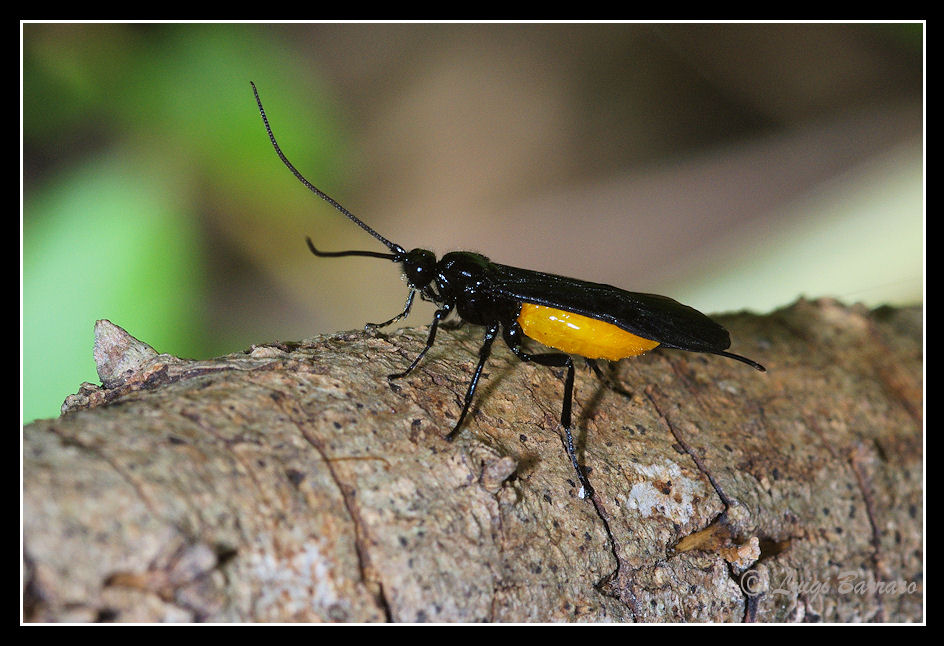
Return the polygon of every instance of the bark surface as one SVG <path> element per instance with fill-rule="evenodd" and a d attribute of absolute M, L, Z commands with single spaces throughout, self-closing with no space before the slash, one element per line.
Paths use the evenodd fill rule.
<path fill-rule="evenodd" d="M 389 383 L 385 375 L 403 370 L 425 345 L 426 329 L 406 329 L 387 334 L 352 332 L 263 346 L 205 362 L 160 354 L 105 320 L 96 325 L 95 356 L 103 386 L 87 384 L 64 402 L 62 417 L 28 424 L 23 435 L 23 618 L 27 621 L 322 621 L 334 622 L 769 621 L 923 621 L 923 447 L 922 316 L 920 308 L 873 311 L 826 301 L 801 302 L 763 317 L 741 315 L 718 318 L 732 333 L 733 350 L 767 365 L 766 375 L 720 357 L 660 349 L 613 366 L 605 384 L 588 371 L 578 371 L 574 412 L 578 454 L 597 493 L 584 500 L 561 441 L 562 372 L 520 362 L 497 342 L 467 421 L 454 443 L 446 442 L 475 366 L 482 329 L 440 330 L 436 346 L 409 377 Z"/>

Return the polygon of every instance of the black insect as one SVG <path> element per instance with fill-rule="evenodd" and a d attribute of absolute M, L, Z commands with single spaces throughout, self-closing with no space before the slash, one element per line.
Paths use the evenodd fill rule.
<path fill-rule="evenodd" d="M 410 289 L 403 311 L 386 322 L 365 326 L 372 329 L 390 325 L 409 315 L 416 294 L 438 306 L 431 324 L 425 347 L 405 371 L 388 376 L 394 380 L 411 373 L 433 345 L 440 322 L 454 312 L 464 321 L 487 328 L 478 363 L 466 393 L 460 417 L 446 439 L 452 440 L 468 414 L 478 382 L 498 333 L 519 359 L 547 366 L 567 369 L 560 422 L 566 437 L 566 451 L 587 496 L 593 491 L 577 458 L 571 430 L 571 412 L 575 370 L 572 355 L 583 356 L 599 375 L 594 359 L 615 360 L 644 353 L 657 346 L 720 355 L 746 363 L 763 372 L 765 368 L 751 359 L 725 351 L 731 345 L 728 331 L 698 311 L 665 296 L 627 292 L 616 287 L 498 264 L 479 254 L 468 252 L 449 252 L 438 261 L 431 251 L 419 248 L 408 251 L 383 237 L 328 195 L 306 180 L 281 151 L 269 124 L 255 85 L 251 85 L 269 138 L 280 159 L 305 186 L 387 247 L 391 252 L 355 251 L 324 252 L 317 249 L 308 237 L 307 244 L 313 254 L 320 257 L 364 256 L 386 259 L 401 264 Z M 534 339 L 559 352 L 531 353 L 522 350 L 522 336 Z"/>

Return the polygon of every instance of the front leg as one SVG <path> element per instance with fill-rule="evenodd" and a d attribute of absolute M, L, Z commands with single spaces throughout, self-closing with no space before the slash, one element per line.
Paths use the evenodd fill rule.
<path fill-rule="evenodd" d="M 389 320 L 382 323 L 365 323 L 365 331 L 386 327 L 406 317 L 410 312 L 414 299 L 417 290 L 411 288 L 406 302 L 402 312 Z"/>
<path fill-rule="evenodd" d="M 435 312 L 434 318 L 431 324 L 427 340 L 426 345 L 422 351 L 405 371 L 388 375 L 388 379 L 392 380 L 401 378 L 412 372 L 425 355 L 434 344 L 437 330 L 440 321 L 446 317 L 451 312 L 452 306 L 447 304 Z M 407 304 L 406 310 L 407 312 L 412 301 L 412 296 L 415 292 L 411 292 L 411 297 Z"/>
<path fill-rule="evenodd" d="M 563 353 L 550 353 L 532 354 L 521 350 L 521 339 L 523 334 L 517 321 L 505 326 L 503 336 L 508 346 L 517 357 L 523 361 L 532 361 L 541 365 L 552 367 L 567 367 L 567 372 L 564 387 L 563 405 L 559 424 L 564 428 L 566 438 L 565 449 L 572 464 L 584 489 L 586 496 L 593 496 L 593 490 L 583 469 L 578 462 L 571 429 L 571 419 L 573 392 L 575 373 L 574 363 L 570 355 Z"/>

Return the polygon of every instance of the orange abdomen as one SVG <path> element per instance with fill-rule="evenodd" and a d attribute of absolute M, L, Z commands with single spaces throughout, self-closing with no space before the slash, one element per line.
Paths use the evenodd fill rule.
<path fill-rule="evenodd" d="M 548 346 L 570 354 L 578 355 L 591 359 L 601 358 L 611 360 L 615 360 L 642 354 L 657 346 L 659 342 L 637 336 L 609 323 L 577 314 L 545 306 L 528 303 L 523 303 L 517 320 L 524 334 Z"/>

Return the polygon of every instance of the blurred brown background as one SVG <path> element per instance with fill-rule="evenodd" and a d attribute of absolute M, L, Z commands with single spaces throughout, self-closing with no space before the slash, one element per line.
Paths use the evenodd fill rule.
<path fill-rule="evenodd" d="M 270 150 L 248 83 L 256 82 L 281 147 L 303 174 L 385 236 L 407 248 L 478 250 L 499 262 L 672 296 L 707 312 L 746 308 L 764 312 L 804 295 L 878 304 L 919 302 L 923 292 L 923 145 L 924 29 L 922 24 L 132 24 L 28 24 L 23 25 L 23 182 L 24 420 L 55 415 L 63 397 L 95 378 L 90 335 L 95 318 L 109 318 L 161 351 L 206 358 L 275 339 L 292 340 L 387 319 L 401 309 L 407 291 L 394 265 L 375 259 L 315 259 L 303 244 L 308 234 L 324 249 L 384 249 L 300 185 Z M 423 303 L 403 325 L 426 325 L 433 311 Z"/>

